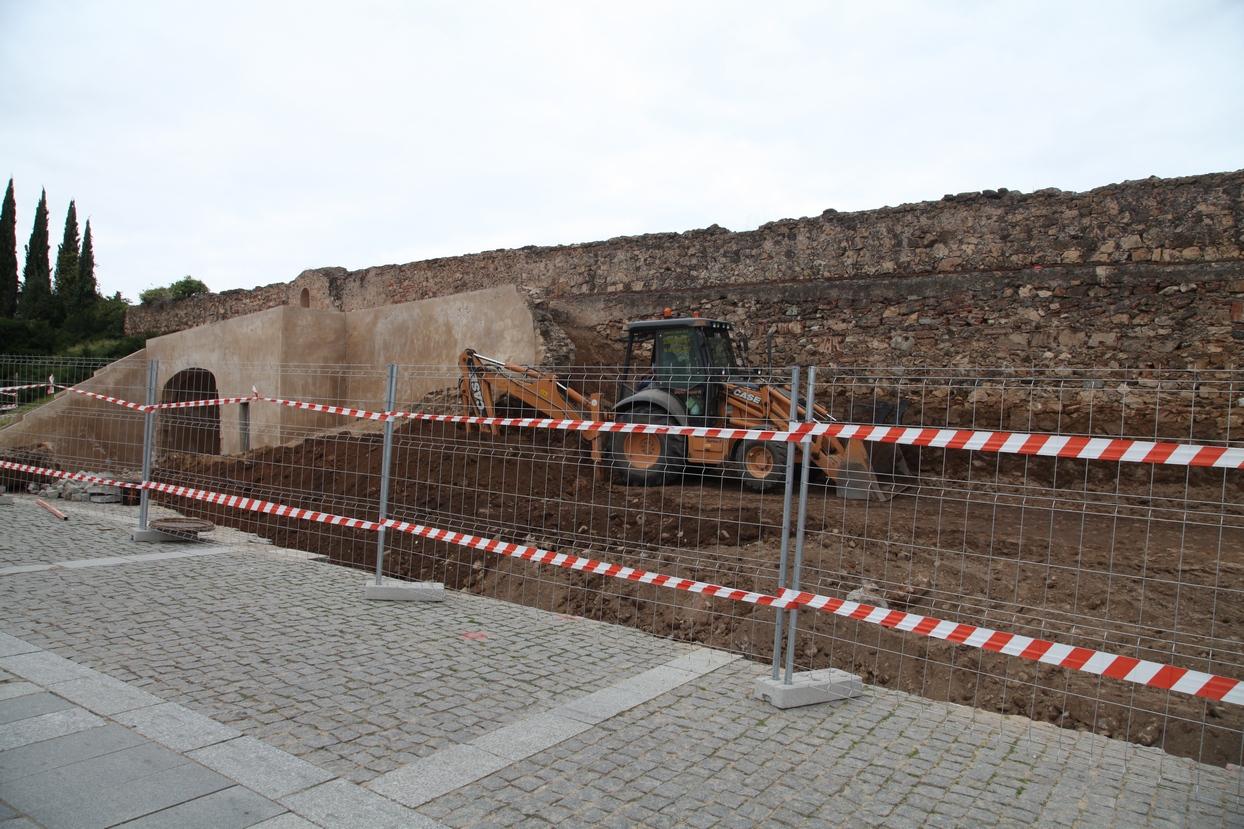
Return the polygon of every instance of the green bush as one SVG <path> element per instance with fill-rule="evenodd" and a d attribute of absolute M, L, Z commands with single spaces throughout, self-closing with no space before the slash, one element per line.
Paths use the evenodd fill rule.
<path fill-rule="evenodd" d="M 145 347 L 147 334 L 118 337 L 102 337 L 74 344 L 58 351 L 58 355 L 114 359 L 118 359 L 129 355 Z"/>
<path fill-rule="evenodd" d="M 184 299 L 195 295 L 212 293 L 206 284 L 188 275 L 168 286 L 151 288 L 141 292 L 139 296 L 140 302 L 145 305 L 165 300 L 175 300 Z"/>
<path fill-rule="evenodd" d="M 4 353 L 16 355 L 50 355 L 56 350 L 58 339 L 58 332 L 45 321 L 15 318 L 0 317 L 0 342 L 4 343 L 3 349 Z"/>

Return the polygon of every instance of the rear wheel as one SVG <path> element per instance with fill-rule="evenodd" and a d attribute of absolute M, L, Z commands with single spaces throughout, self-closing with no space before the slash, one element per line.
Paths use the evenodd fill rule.
<path fill-rule="evenodd" d="M 660 483 L 669 475 L 677 473 L 684 466 L 686 451 L 686 440 L 684 436 L 637 432 L 620 432 L 612 434 L 610 446 L 614 465 L 626 483 L 645 485 Z M 677 425 L 676 420 L 664 412 L 650 408 L 638 408 L 619 416 L 619 421 L 660 425 Z"/>
<path fill-rule="evenodd" d="M 730 466 L 732 472 L 741 479 L 744 486 L 757 492 L 766 492 L 785 487 L 788 448 L 785 443 L 753 440 L 743 440 L 735 449 Z"/>

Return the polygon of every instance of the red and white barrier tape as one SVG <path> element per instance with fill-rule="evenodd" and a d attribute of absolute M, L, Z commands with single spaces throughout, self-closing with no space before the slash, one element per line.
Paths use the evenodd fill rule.
<path fill-rule="evenodd" d="M 395 418 L 478 425 L 510 426 L 579 431 L 654 433 L 703 437 L 795 442 L 822 435 L 896 444 L 1090 460 L 1121 461 L 1157 464 L 1244 469 L 1244 448 L 1204 446 L 1136 440 L 917 427 L 860 425 L 841 423 L 804 423 L 791 430 L 688 427 L 604 421 L 560 420 L 545 418 L 505 418 L 399 412 L 385 413 L 303 403 L 276 398 L 258 397 L 264 401 L 292 407 L 377 420 Z"/>
<path fill-rule="evenodd" d="M 9 469 L 39 475 L 39 476 L 70 480 L 74 480 L 133 489 L 141 489 L 145 487 L 140 483 L 119 481 L 83 473 L 69 473 L 7 461 L 0 460 L 0 468 Z"/>
<path fill-rule="evenodd" d="M 31 384 L 18 386 L 14 386 L 0 387 L 0 393 L 14 394 L 18 391 L 27 389 L 47 387 L 49 395 L 54 393 L 55 385 L 50 377 L 48 382 Z M 64 386 L 59 386 L 62 388 L 69 388 Z"/>
<path fill-rule="evenodd" d="M 399 412 L 381 412 L 287 400 L 259 395 L 147 405 L 60 385 L 69 391 L 141 411 L 220 405 L 254 401 L 261 401 L 306 410 L 379 421 L 396 418 L 486 426 L 510 426 L 577 431 L 653 433 L 701 437 L 800 442 L 820 435 L 885 443 L 1086 460 L 1123 461 L 1166 465 L 1244 469 L 1244 448 L 1196 445 L 1125 439 L 916 427 L 867 425 L 840 423 L 804 423 L 791 430 L 688 427 L 606 421 L 560 420 L 545 418 L 505 418 Z"/>
<path fill-rule="evenodd" d="M 221 398 L 215 399 L 184 401 L 150 405 L 146 408 L 153 411 L 157 410 L 226 405 L 252 401 L 255 397 L 247 396 L 245 397 Z"/>
<path fill-rule="evenodd" d="M 912 427 L 835 424 L 816 424 L 810 433 L 899 444 L 982 451 L 987 452 L 1082 459 L 1207 467 L 1244 468 L 1244 448 L 1207 446 L 1123 439 Z"/>
<path fill-rule="evenodd" d="M 226 405 L 250 401 L 256 399 L 252 396 L 183 401 L 158 404 L 141 404 L 73 387 L 63 385 L 58 387 L 85 396 L 144 412 L 171 409 Z"/>
<path fill-rule="evenodd" d="M 809 593 L 784 590 L 780 597 L 655 573 L 579 557 L 390 519 L 383 523 L 399 531 L 511 557 L 617 578 L 781 609 L 811 608 L 874 624 L 1058 666 L 1193 695 L 1244 705 L 1244 684 L 1238 680 L 1127 657 L 932 618 Z"/>
<path fill-rule="evenodd" d="M 380 523 L 283 505 L 240 496 L 233 496 L 202 490 L 153 482 L 148 482 L 142 487 L 150 490 L 234 508 L 315 522 L 366 530 L 379 530 Z"/>
<path fill-rule="evenodd" d="M 58 386 L 59 388 L 92 398 L 119 405 L 124 407 L 141 411 L 148 411 L 152 407 L 142 404 L 134 403 L 126 400 L 67 386 Z"/>
<path fill-rule="evenodd" d="M 781 609 L 809 608 L 878 625 L 1052 665 L 1078 670 L 1144 685 L 1244 705 L 1244 681 L 1038 639 L 881 608 L 810 593 L 784 590 L 780 597 L 656 573 L 547 550 L 390 519 L 377 523 L 277 505 L 262 501 L 152 483 L 152 489 L 244 509 L 364 529 L 377 529 L 381 525 L 404 533 L 515 558 L 621 579 Z"/>
<path fill-rule="evenodd" d="M 811 593 L 786 590 L 776 596 L 651 572 L 538 548 L 391 519 L 375 522 L 278 504 L 262 500 L 152 482 L 137 484 L 111 481 L 94 476 L 64 473 L 2 461 L 0 466 L 55 477 L 72 478 L 150 490 L 239 509 L 364 530 L 378 530 L 381 526 L 421 537 L 506 556 L 636 582 L 781 609 L 809 608 L 872 624 L 1061 667 L 1244 706 L 1244 681 L 1099 651 L 843 600 Z"/>
<path fill-rule="evenodd" d="M 255 396 L 249 399 L 262 401 L 299 409 L 340 415 L 363 419 L 386 421 L 401 416 L 401 413 L 387 413 L 365 410 L 294 401 L 277 398 L 264 397 L 255 392 Z"/>

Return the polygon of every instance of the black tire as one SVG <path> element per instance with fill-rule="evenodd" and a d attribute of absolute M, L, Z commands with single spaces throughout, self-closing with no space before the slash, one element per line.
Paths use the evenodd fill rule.
<path fill-rule="evenodd" d="M 649 485 L 661 483 L 668 477 L 681 471 L 685 463 L 686 451 L 686 438 L 680 435 L 670 435 L 646 433 L 622 432 L 611 434 L 610 445 L 613 464 L 626 484 L 634 485 Z M 677 421 L 668 414 L 650 407 L 639 407 L 618 415 L 619 422 L 643 423 L 658 425 L 677 425 Z"/>
<path fill-rule="evenodd" d="M 730 461 L 730 472 L 740 478 L 744 487 L 759 492 L 767 492 L 785 487 L 788 447 L 786 443 L 754 440 L 743 440 L 736 446 Z"/>

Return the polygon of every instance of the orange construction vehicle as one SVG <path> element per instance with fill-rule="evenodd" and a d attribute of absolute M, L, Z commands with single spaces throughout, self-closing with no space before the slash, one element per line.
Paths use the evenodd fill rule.
<path fill-rule="evenodd" d="M 791 420 L 806 421 L 806 409 L 801 405 L 792 419 L 790 388 L 762 382 L 759 371 L 747 367 L 746 341 L 732 338 L 733 324 L 721 320 L 669 317 L 626 323 L 626 358 L 611 414 L 603 412 L 599 397 L 581 394 L 547 373 L 482 356 L 468 348 L 460 357 L 462 400 L 469 416 L 496 417 L 496 402 L 508 396 L 550 418 L 717 428 L 786 430 Z M 608 461 L 627 484 L 657 484 L 690 468 L 715 467 L 739 478 L 746 487 L 762 492 L 784 485 L 787 454 L 791 446 L 800 460 L 804 445 L 747 439 L 649 433 L 583 431 L 592 448 L 592 455 L 599 465 Z M 834 482 L 845 498 L 886 500 L 912 480 L 902 455 L 895 447 L 875 445 L 872 451 L 864 441 L 819 435 L 809 443 L 812 464 Z M 869 408 L 897 421 L 903 406 L 882 405 Z M 820 422 L 833 422 L 826 408 L 813 404 L 813 419 Z"/>

